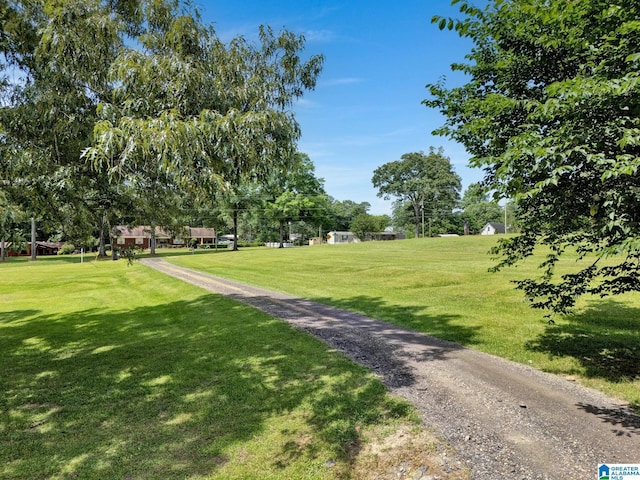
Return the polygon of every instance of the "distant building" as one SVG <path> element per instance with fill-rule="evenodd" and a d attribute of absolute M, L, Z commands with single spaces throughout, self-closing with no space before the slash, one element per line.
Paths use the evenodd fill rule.
<path fill-rule="evenodd" d="M 156 246 L 159 248 L 173 246 L 175 247 L 188 245 L 193 239 L 198 244 L 204 244 L 213 243 L 216 236 L 215 229 L 186 227 L 178 234 L 169 233 L 158 227 L 155 228 Z M 145 250 L 149 248 L 151 236 L 151 226 L 140 226 L 131 228 L 124 226 L 115 227 L 117 234 L 116 245 L 121 246 L 134 245 Z"/>
<path fill-rule="evenodd" d="M 491 223 L 487 223 L 480 233 L 482 234 L 480 235 L 488 235 L 503 234 L 506 232 L 504 223 L 500 223 L 490 222 Z"/>
<path fill-rule="evenodd" d="M 335 244 L 356 243 L 360 241 L 352 232 L 338 231 L 332 231 L 327 234 L 327 244 Z M 399 232 L 383 231 L 385 232 L 373 232 L 367 235 L 367 240 L 379 241 L 398 240 L 405 238 L 405 233 Z"/>
<path fill-rule="evenodd" d="M 327 240 L 327 244 L 343 244 L 359 242 L 359 240 L 352 232 L 342 231 L 330 231 L 326 236 Z"/>
<path fill-rule="evenodd" d="M 405 239 L 406 237 L 405 233 L 401 232 L 385 231 L 383 232 L 377 232 L 371 233 L 369 237 L 371 240 L 380 241 L 398 240 Z"/>

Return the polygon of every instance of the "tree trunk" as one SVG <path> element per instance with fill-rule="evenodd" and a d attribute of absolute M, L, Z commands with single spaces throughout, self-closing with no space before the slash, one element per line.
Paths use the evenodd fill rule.
<path fill-rule="evenodd" d="M 117 237 L 112 229 L 109 222 L 107 222 L 107 227 L 109 232 L 109 236 L 111 248 L 111 252 L 112 260 L 116 260 L 117 259 L 117 255 L 116 248 Z"/>
<path fill-rule="evenodd" d="M 5 230 L 6 224 L 5 220 L 6 218 L 3 214 L 1 229 L 3 233 L 2 239 L 0 241 L 0 262 L 4 262 L 5 260 L 5 247 L 6 239 Z"/>
<path fill-rule="evenodd" d="M 99 231 L 99 247 L 98 256 L 101 258 L 107 257 L 106 256 L 105 231 L 104 232 L 106 221 L 104 214 L 101 219 Z"/>
<path fill-rule="evenodd" d="M 36 222 L 34 217 L 32 217 L 31 220 L 31 261 L 35 261 L 37 258 L 37 254 L 36 233 Z"/>
<path fill-rule="evenodd" d="M 420 206 L 416 203 L 414 203 L 413 206 L 414 210 L 415 230 L 415 238 L 419 238 L 420 217 Z"/>
<path fill-rule="evenodd" d="M 150 251 L 150 255 L 155 257 L 156 253 L 156 224 L 155 222 L 151 222 L 150 243 L 149 242 Z"/>
<path fill-rule="evenodd" d="M 233 214 L 233 236 L 234 234 L 233 243 L 233 251 L 238 251 L 238 209 L 234 207 Z"/>

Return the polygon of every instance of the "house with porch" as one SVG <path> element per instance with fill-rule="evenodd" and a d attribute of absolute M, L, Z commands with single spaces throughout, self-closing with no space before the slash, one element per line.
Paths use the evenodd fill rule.
<path fill-rule="evenodd" d="M 156 226 L 155 230 L 156 248 L 181 247 L 189 245 L 193 239 L 199 244 L 213 243 L 216 236 L 215 229 L 211 228 L 186 227 L 179 233 L 170 233 Z M 151 235 L 151 226 L 145 226 L 129 227 L 125 226 L 115 226 L 116 238 L 115 246 L 125 246 L 134 245 L 142 249 L 148 249 L 150 245 Z"/>

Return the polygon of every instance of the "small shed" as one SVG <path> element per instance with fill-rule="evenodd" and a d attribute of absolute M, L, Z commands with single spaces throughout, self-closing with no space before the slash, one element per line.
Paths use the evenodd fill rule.
<path fill-rule="evenodd" d="M 506 232 L 505 225 L 502 223 L 490 222 L 485 225 L 481 232 L 481 235 L 488 235 L 503 234 Z"/>

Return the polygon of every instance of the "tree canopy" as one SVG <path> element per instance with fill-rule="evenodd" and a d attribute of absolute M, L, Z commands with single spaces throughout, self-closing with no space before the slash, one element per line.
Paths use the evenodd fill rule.
<path fill-rule="evenodd" d="M 378 196 L 387 199 L 394 197 L 412 206 L 415 229 L 415 236 L 419 237 L 419 228 L 424 208 L 432 214 L 446 210 L 450 213 L 457 203 L 461 186 L 461 179 L 454 171 L 449 158 L 444 155 L 443 149 L 436 150 L 432 147 L 427 154 L 420 152 L 402 154 L 401 159 L 387 163 L 375 169 L 372 180 L 373 186 L 379 190 Z"/>
<path fill-rule="evenodd" d="M 467 83 L 460 87 L 447 88 L 445 81 L 429 85 L 430 97 L 423 103 L 441 110 L 447 121 L 437 132 L 463 144 L 472 155 L 471 163 L 486 170 L 485 182 L 498 196 L 515 199 L 519 211 L 521 235 L 501 240 L 498 250 L 503 256 L 497 268 L 517 263 L 541 246 L 550 250 L 540 278 L 521 280 L 518 285 L 533 302 L 533 306 L 559 312 L 571 310 L 578 296 L 586 293 L 606 295 L 640 290 L 640 112 L 640 3 L 603 0 L 546 0 L 543 8 L 538 0 L 492 0 L 483 10 L 457 0 L 463 20 L 433 18 L 441 27 L 453 29 L 475 43 L 466 63 L 452 65 L 453 69 L 466 73 Z M 568 248 L 574 249 L 589 262 L 583 269 L 559 277 L 553 273 L 561 255 Z"/>
<path fill-rule="evenodd" d="M 491 200 L 485 188 L 480 183 L 473 183 L 468 186 L 463 195 L 460 205 L 462 209 L 462 216 L 468 227 L 470 233 L 479 233 L 487 223 L 494 222 L 504 222 L 504 210 L 495 200 Z"/>
<path fill-rule="evenodd" d="M 176 0 L 81 0 L 65 2 L 50 0 L 21 1 L 5 1 L 0 8 L 3 104 L 0 110 L 0 185 L 7 203 L 21 205 L 28 214 L 65 227 L 67 235 L 83 236 L 87 229 L 103 230 L 114 220 L 162 226 L 178 221 L 181 199 L 212 205 L 224 198 L 237 225 L 237 202 L 247 185 L 264 182 L 270 176 L 287 170 L 294 164 L 300 130 L 291 109 L 293 102 L 314 86 L 323 64 L 323 55 L 303 55 L 305 38 L 285 30 L 276 33 L 269 27 L 261 26 L 256 44 L 239 36 L 224 44 L 211 26 L 204 23 L 192 2 Z"/>

